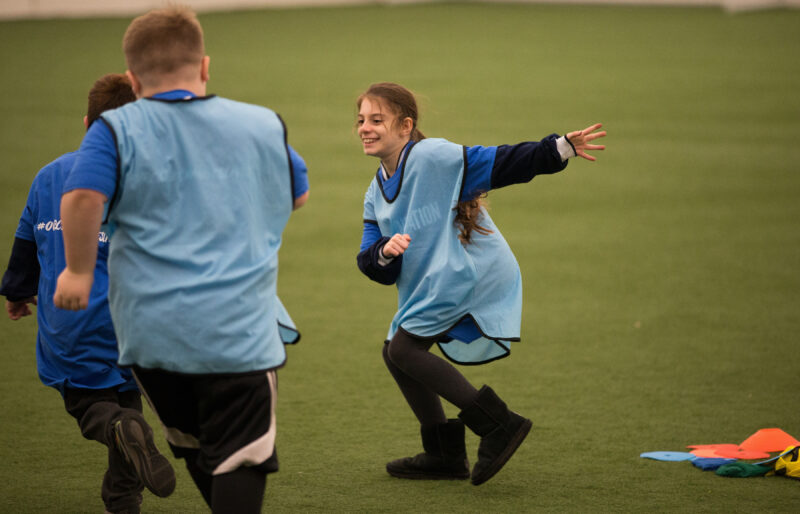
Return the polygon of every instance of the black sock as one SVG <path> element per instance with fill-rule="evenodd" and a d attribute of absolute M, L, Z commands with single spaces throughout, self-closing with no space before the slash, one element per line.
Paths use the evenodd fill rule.
<path fill-rule="evenodd" d="M 196 463 L 196 452 L 194 456 L 187 456 L 185 459 L 186 466 L 189 473 L 197 488 L 200 492 L 207 505 L 211 508 L 212 475 L 209 474 L 201 470 Z"/>
<path fill-rule="evenodd" d="M 266 483 L 266 473 L 258 469 L 247 467 L 240 467 L 232 472 L 213 476 L 211 502 L 212 514 L 259 514 L 261 510 Z"/>

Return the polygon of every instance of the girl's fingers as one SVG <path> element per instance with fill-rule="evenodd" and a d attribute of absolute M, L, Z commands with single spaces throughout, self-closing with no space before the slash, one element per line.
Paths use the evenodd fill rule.
<path fill-rule="evenodd" d="M 601 123 L 596 123 L 582 130 L 574 131 L 566 134 L 567 138 L 574 143 L 577 138 L 593 139 L 598 137 L 602 137 L 606 135 L 605 131 L 595 134 L 591 133 L 603 126 Z"/>
<path fill-rule="evenodd" d="M 387 257 L 396 257 L 403 254 L 408 247 L 411 238 L 406 234 L 396 234 L 383 246 L 383 254 Z"/>
<path fill-rule="evenodd" d="M 601 127 L 602 127 L 602 123 L 596 123 L 587 128 L 580 132 L 587 134 L 596 130 Z"/>
<path fill-rule="evenodd" d="M 606 131 L 590 134 L 585 135 L 584 138 L 587 141 L 589 141 L 606 136 Z"/>

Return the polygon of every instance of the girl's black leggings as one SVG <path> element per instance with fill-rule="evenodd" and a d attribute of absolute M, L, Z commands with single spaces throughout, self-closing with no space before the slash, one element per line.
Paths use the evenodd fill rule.
<path fill-rule="evenodd" d="M 471 404 L 477 396 L 478 392 L 456 368 L 444 359 L 433 354 L 429 350 L 436 340 L 419 338 L 399 329 L 389 343 L 383 346 L 383 356 L 387 366 L 412 410 L 423 426 L 446 423 L 447 418 L 439 398 L 443 398 L 462 410 Z"/>

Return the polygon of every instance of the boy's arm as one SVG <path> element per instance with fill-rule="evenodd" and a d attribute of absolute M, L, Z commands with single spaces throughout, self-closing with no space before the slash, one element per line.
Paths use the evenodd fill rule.
<path fill-rule="evenodd" d="M 0 288 L 0 295 L 5 296 L 7 300 L 5 306 L 10 319 L 15 320 L 32 314 L 29 304 L 36 304 L 40 268 L 37 256 L 37 247 L 35 241 L 31 241 L 17 237 L 14 242 L 7 270 L 4 274 Z"/>
<path fill-rule="evenodd" d="M 87 308 L 93 281 L 98 248 L 98 234 L 101 225 L 106 197 L 103 193 L 88 189 L 73 189 L 62 196 L 61 209 L 62 227 L 65 251 L 66 268 L 58 277 L 54 301 L 56 307 L 68 310 L 79 310 Z"/>
<path fill-rule="evenodd" d="M 292 173 L 293 195 L 294 201 L 293 206 L 293 210 L 299 209 L 307 202 L 309 195 L 309 184 L 307 174 L 307 167 L 303 159 L 288 143 L 287 145 Z"/>
<path fill-rule="evenodd" d="M 117 169 L 118 153 L 113 132 L 101 117 L 97 122 L 92 124 L 83 140 L 74 165 L 66 179 L 61 204 L 62 232 L 65 246 L 66 268 L 59 276 L 53 300 L 56 307 L 71 310 L 78 310 L 87 308 L 93 281 L 97 255 L 98 237 L 106 200 L 114 195 L 117 185 Z"/>
<path fill-rule="evenodd" d="M 298 197 L 295 197 L 294 200 L 293 210 L 296 210 L 302 207 L 307 202 L 309 195 L 309 191 L 307 191 Z"/>
<path fill-rule="evenodd" d="M 38 208 L 37 182 L 41 175 L 37 175 L 29 192 L 27 201 L 19 221 L 7 269 L 3 276 L 0 286 L 0 294 L 6 297 L 6 312 L 13 321 L 32 314 L 29 304 L 37 304 L 38 285 L 41 270 L 38 258 L 38 250 L 34 233 L 34 225 Z"/>
<path fill-rule="evenodd" d="M 33 313 L 29 306 L 29 304 L 37 305 L 37 301 L 36 296 L 17 301 L 6 300 L 5 304 L 7 313 L 10 319 L 15 321 L 27 316 L 32 315 Z"/>
<path fill-rule="evenodd" d="M 37 254 L 37 247 L 35 241 L 30 241 L 22 238 L 16 237 L 13 244 L 7 270 L 3 276 L 0 288 L 0 294 L 12 302 L 27 299 L 37 295 L 40 270 Z"/>

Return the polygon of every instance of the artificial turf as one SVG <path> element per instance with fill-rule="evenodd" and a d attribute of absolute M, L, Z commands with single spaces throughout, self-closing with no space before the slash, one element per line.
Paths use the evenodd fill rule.
<path fill-rule="evenodd" d="M 273 107 L 287 121 L 290 142 L 307 161 L 312 189 L 309 203 L 291 218 L 281 252 L 279 293 L 304 335 L 281 372 L 278 417 L 281 472 L 269 478 L 264 512 L 571 512 L 594 511 L 794 512 L 800 501 L 798 482 L 781 477 L 726 479 L 682 463 L 664 463 L 638 458 L 645 451 L 683 451 L 688 444 L 740 442 L 761 427 L 779 427 L 800 438 L 800 351 L 800 169 L 793 151 L 800 133 L 800 10 L 772 10 L 732 15 L 716 9 L 449 4 L 251 11 L 201 15 L 212 65 L 209 92 Z M 374 81 L 402 82 L 420 95 L 423 132 L 467 145 L 515 143 L 604 123 L 609 133 L 597 163 L 572 162 L 564 172 L 489 194 L 492 216 L 519 259 L 525 286 L 522 337 L 509 358 L 484 366 L 461 368 L 476 385 L 489 382 L 514 409 L 534 419 L 532 434 L 499 475 L 478 488 L 465 483 L 392 480 L 383 470 L 385 461 L 419 451 L 418 429 L 380 358 L 381 345 L 395 306 L 395 290 L 367 281 L 354 266 L 361 230 L 362 198 L 378 162 L 363 156 L 353 129 L 355 97 Z M 0 21 L 0 262 L 5 265 L 30 182 L 40 166 L 79 145 L 88 87 L 100 74 L 124 71 L 120 40 L 129 19 Z M 35 370 L 35 319 L 0 321 L 0 512 L 98 512 L 105 455 L 98 444 L 83 440 L 56 393 L 40 385 Z M 206 507 L 179 462 L 177 491 L 168 500 L 145 496 L 144 512 L 203 512 Z M 468 436 L 470 459 L 475 460 L 476 437 Z"/>

